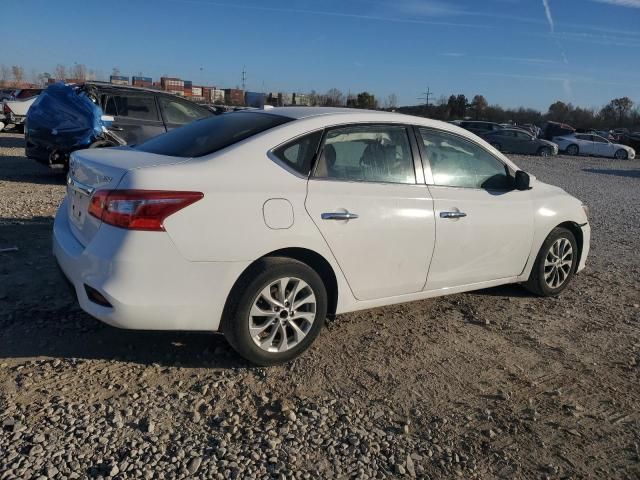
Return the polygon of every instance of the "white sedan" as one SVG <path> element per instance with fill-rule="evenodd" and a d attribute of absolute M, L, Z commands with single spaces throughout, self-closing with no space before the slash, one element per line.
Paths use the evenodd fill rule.
<path fill-rule="evenodd" d="M 54 224 L 54 251 L 61 269 L 74 288 L 82 309 L 112 326 L 131 329 L 221 331 L 239 353 L 256 364 L 267 365 L 288 361 L 308 348 L 323 327 L 325 316 L 519 282 L 538 295 L 556 295 L 566 288 L 574 274 L 584 268 L 591 240 L 586 207 L 562 190 L 534 179 L 487 143 L 463 129 L 446 123 L 393 113 L 300 107 L 231 113 L 201 120 L 136 146 L 78 151 L 71 156 L 67 195 L 59 209 Z"/>
<path fill-rule="evenodd" d="M 565 152 L 570 155 L 587 155 L 600 156 L 619 159 L 623 160 L 635 158 L 635 150 L 627 145 L 615 144 L 601 136 L 594 134 L 573 134 L 564 136 L 554 137 L 553 142 L 557 144 L 560 150 Z"/>

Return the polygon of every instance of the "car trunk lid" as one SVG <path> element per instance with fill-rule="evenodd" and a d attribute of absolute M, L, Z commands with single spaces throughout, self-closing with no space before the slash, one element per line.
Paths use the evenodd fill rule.
<path fill-rule="evenodd" d="M 89 149 L 75 152 L 71 155 L 67 185 L 67 211 L 72 232 L 79 242 L 86 246 L 95 235 L 101 225 L 101 220 L 89 214 L 89 207 L 92 195 L 99 190 L 115 189 L 129 170 L 183 162 L 187 160 L 163 156 L 142 152 L 126 147 L 121 148 Z"/>

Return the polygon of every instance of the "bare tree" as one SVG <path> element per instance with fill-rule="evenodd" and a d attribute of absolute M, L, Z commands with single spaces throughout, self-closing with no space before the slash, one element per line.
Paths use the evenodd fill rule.
<path fill-rule="evenodd" d="M 79 64 L 75 63 L 73 68 L 72 73 L 73 78 L 79 80 L 83 81 L 87 79 L 87 69 L 85 65 L 83 64 Z"/>
<path fill-rule="evenodd" d="M 61 64 L 57 64 L 54 71 L 54 79 L 64 81 L 67 77 L 66 71 L 66 67 L 65 66 Z"/>
<path fill-rule="evenodd" d="M 344 95 L 339 89 L 335 88 L 330 88 L 325 95 L 324 104 L 326 106 L 331 106 L 333 107 L 338 106 L 342 106 L 344 103 Z"/>
<path fill-rule="evenodd" d="M 9 67 L 3 64 L 1 65 L 0 66 L 0 83 L 3 87 L 8 85 L 9 84 L 10 76 L 11 72 Z"/>
<path fill-rule="evenodd" d="M 16 85 L 21 85 L 24 80 L 24 68 L 20 66 L 15 65 L 11 67 L 13 77 Z"/>
<path fill-rule="evenodd" d="M 397 108 L 398 104 L 397 94 L 393 93 L 386 98 L 385 103 L 385 108 L 389 109 L 393 109 Z"/>

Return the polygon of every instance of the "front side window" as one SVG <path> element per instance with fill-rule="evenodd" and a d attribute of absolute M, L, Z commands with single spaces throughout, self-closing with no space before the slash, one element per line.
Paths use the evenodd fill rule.
<path fill-rule="evenodd" d="M 609 141 L 602 137 L 597 135 L 593 135 L 593 138 L 595 142 L 602 143 L 609 143 Z"/>
<path fill-rule="evenodd" d="M 445 132 L 423 128 L 419 128 L 424 146 L 426 156 L 429 160 L 435 185 L 442 186 L 473 188 L 480 188 L 492 190 L 500 190 L 512 188 L 512 180 L 505 165 L 482 147 L 459 136 Z"/>
<path fill-rule="evenodd" d="M 318 131 L 293 140 L 273 150 L 273 154 L 288 167 L 305 176 L 309 174 L 313 160 L 322 136 L 322 131 Z"/>
<path fill-rule="evenodd" d="M 497 135 L 505 137 L 514 137 L 514 132 L 511 130 L 499 130 L 496 132 L 496 136 Z"/>
<path fill-rule="evenodd" d="M 515 132 L 516 137 L 522 140 L 531 140 L 531 135 L 528 134 L 524 132 Z"/>
<path fill-rule="evenodd" d="M 332 129 L 327 133 L 324 146 L 315 170 L 315 177 L 340 180 L 369 182 L 402 183 L 412 184 L 416 183 L 414 164 L 406 127 L 398 126 L 363 125 Z"/>
<path fill-rule="evenodd" d="M 163 112 L 166 123 L 182 125 L 210 116 L 206 111 L 194 105 L 190 105 L 188 102 L 161 96 L 159 98 L 161 107 Z"/>

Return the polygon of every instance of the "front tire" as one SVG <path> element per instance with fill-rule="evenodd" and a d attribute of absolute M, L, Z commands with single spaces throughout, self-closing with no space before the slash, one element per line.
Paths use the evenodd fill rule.
<path fill-rule="evenodd" d="M 252 363 L 262 366 L 268 366 L 286 362 L 298 356 L 310 346 L 321 331 L 325 321 L 327 310 L 327 294 L 323 281 L 316 271 L 304 263 L 293 259 L 278 257 L 267 257 L 257 262 L 241 279 L 232 291 L 223 319 L 222 329 L 226 339 L 239 354 Z"/>
<path fill-rule="evenodd" d="M 527 290 L 539 296 L 557 296 L 568 286 L 575 272 L 578 259 L 578 252 L 577 243 L 572 232 L 562 227 L 556 227 L 550 233 L 541 247 L 528 280 L 524 285 Z"/>
<path fill-rule="evenodd" d="M 614 158 L 621 160 L 627 160 L 628 158 L 628 153 L 627 151 L 623 149 L 620 149 L 616 151 L 614 155 Z"/>
<path fill-rule="evenodd" d="M 538 155 L 542 157 L 548 157 L 552 155 L 552 150 L 548 147 L 541 147 L 538 152 Z"/>
<path fill-rule="evenodd" d="M 579 153 L 579 148 L 577 145 L 573 144 L 572 144 L 567 147 L 566 152 L 568 155 L 577 156 Z"/>

